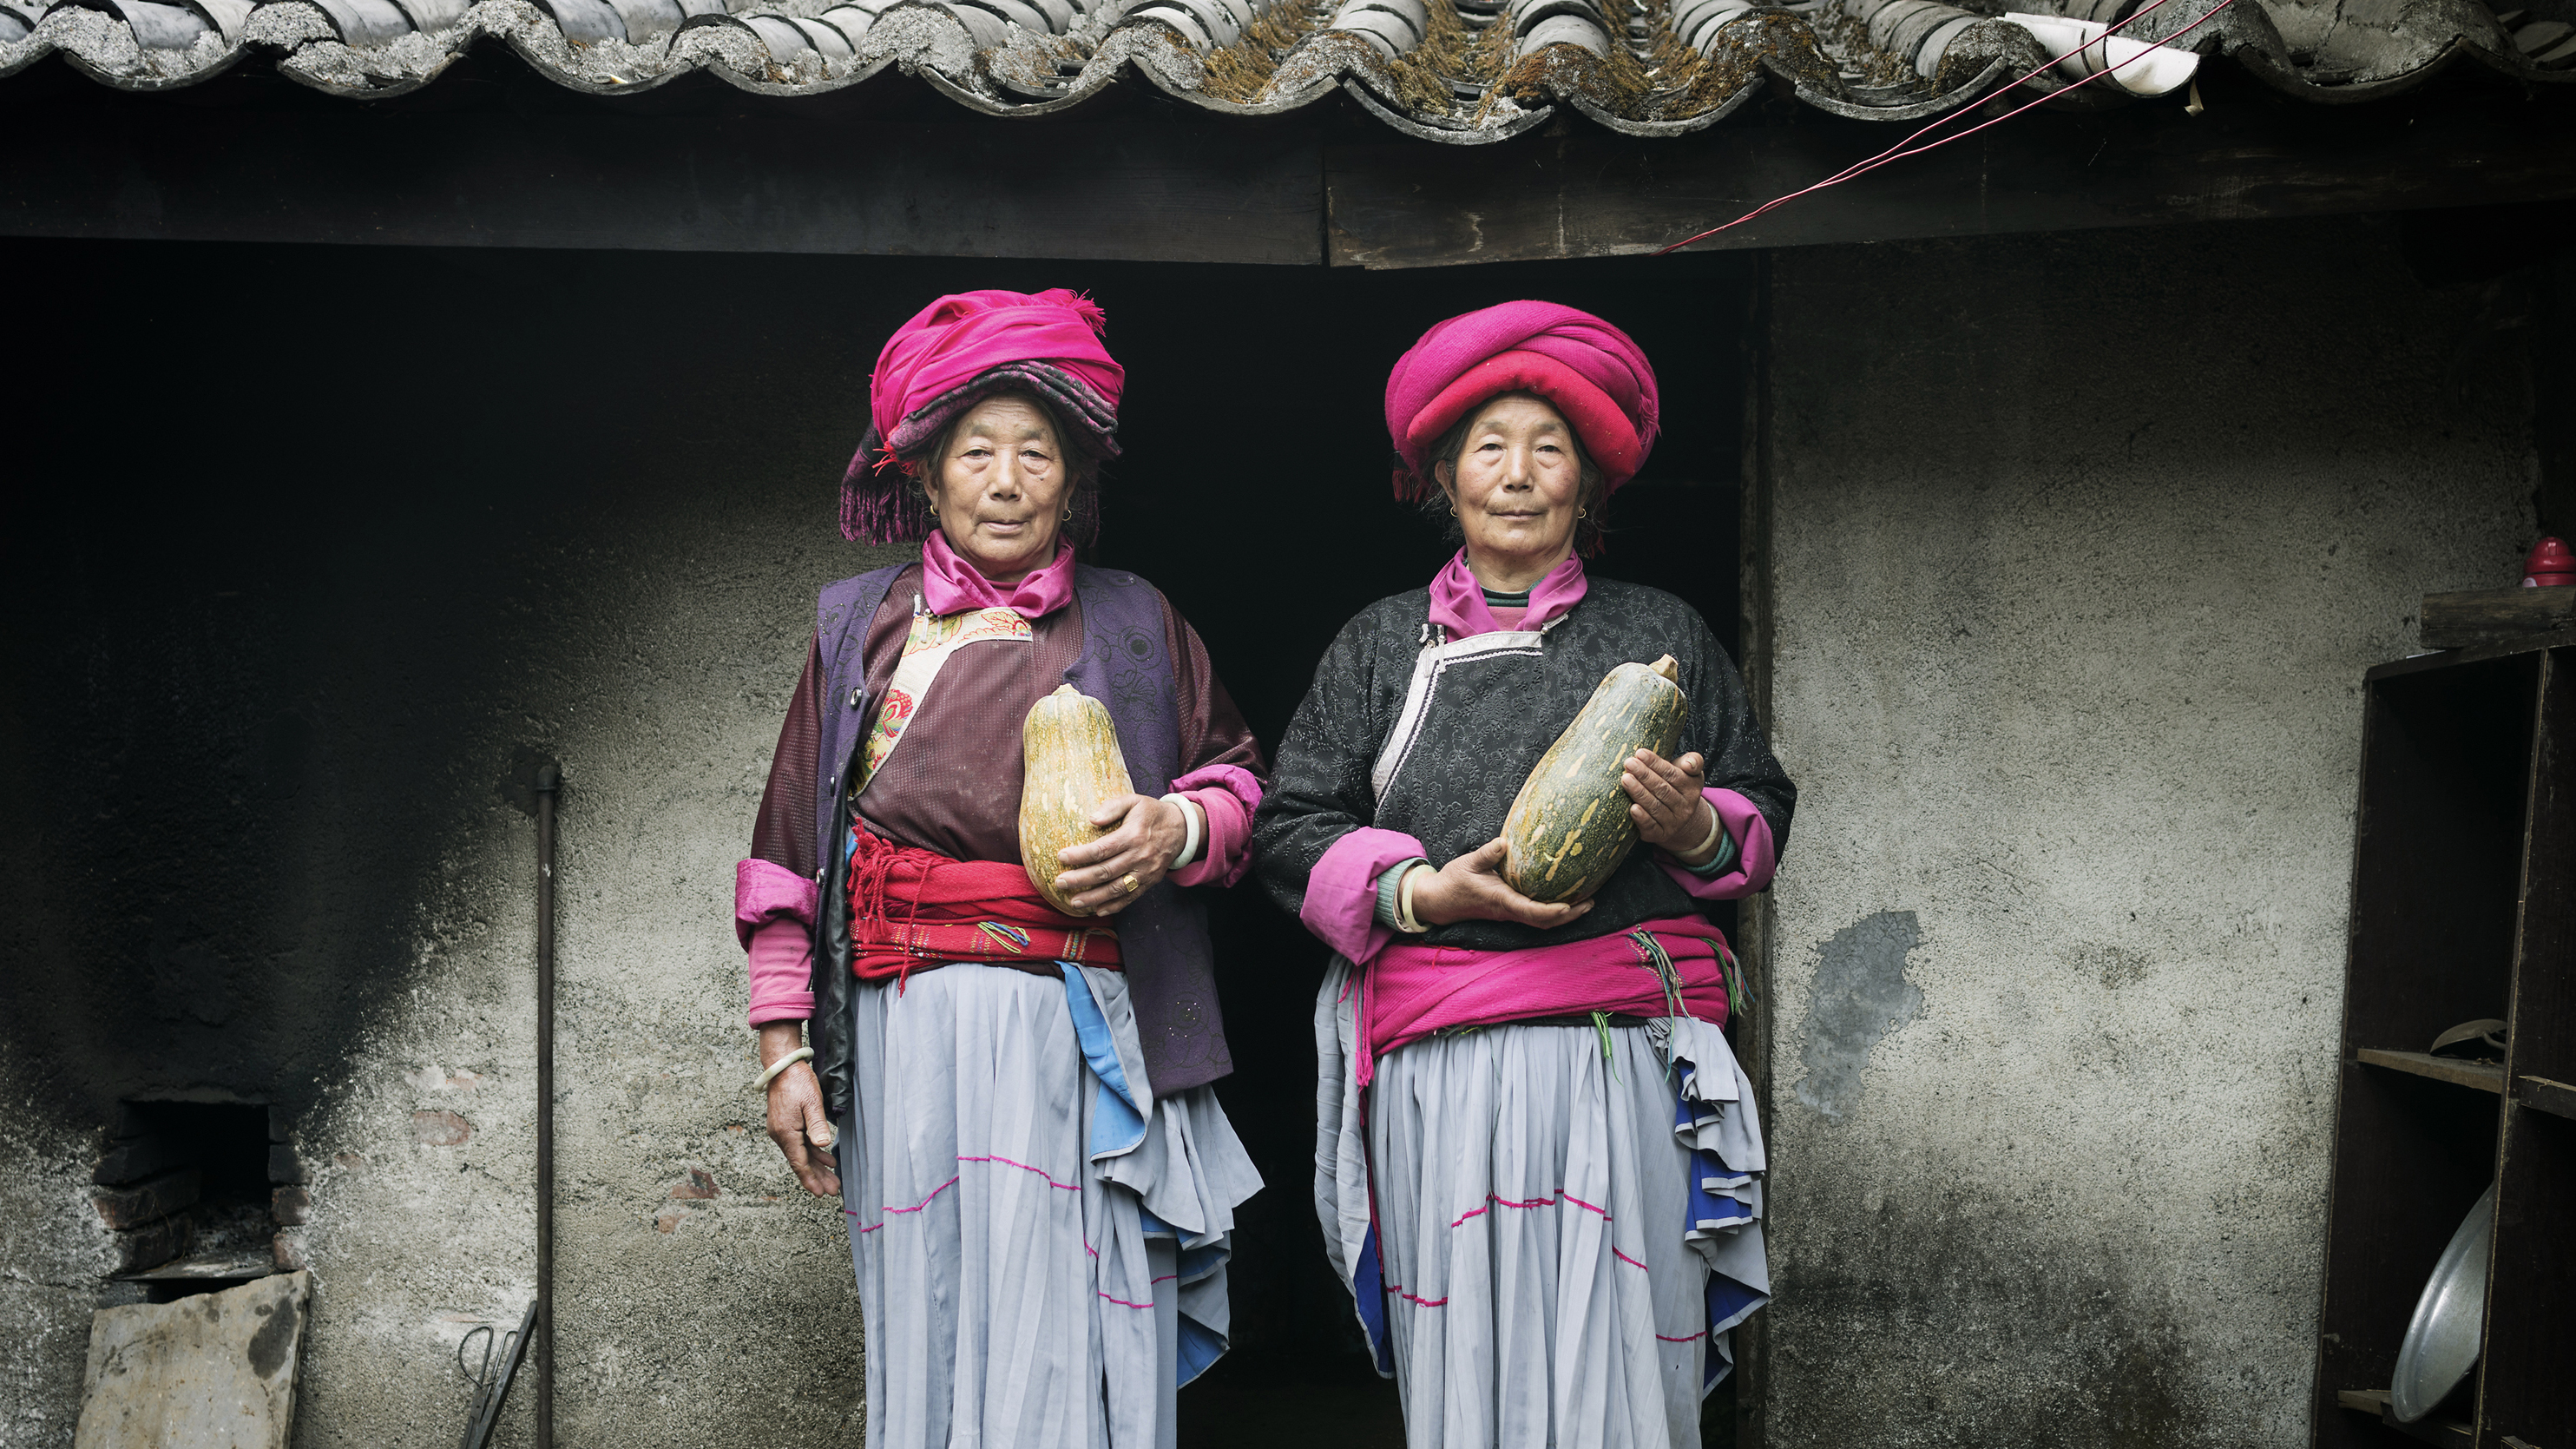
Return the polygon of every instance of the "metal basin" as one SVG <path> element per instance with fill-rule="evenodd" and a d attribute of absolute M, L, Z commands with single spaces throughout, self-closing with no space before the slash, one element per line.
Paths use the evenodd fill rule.
<path fill-rule="evenodd" d="M 2479 1357 L 2497 1188 L 2492 1183 L 2466 1216 L 2441 1255 L 2419 1299 L 2397 1357 L 2390 1403 L 2390 1415 L 2402 1424 L 2420 1421 L 2469 1376 Z"/>

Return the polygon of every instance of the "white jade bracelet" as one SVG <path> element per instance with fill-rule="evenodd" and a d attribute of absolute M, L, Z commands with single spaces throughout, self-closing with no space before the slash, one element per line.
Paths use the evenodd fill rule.
<path fill-rule="evenodd" d="M 1202 835 L 1199 807 L 1182 794 L 1172 793 L 1161 797 L 1164 802 L 1173 804 L 1184 816 L 1187 834 L 1184 847 L 1174 858 L 1167 869 L 1176 870 L 1193 862 L 1199 853 Z"/>
<path fill-rule="evenodd" d="M 1396 918 L 1399 932 L 1411 935 L 1424 934 L 1428 929 L 1413 913 L 1413 891 L 1421 872 L 1434 869 L 1425 861 L 1418 863 L 1400 879 L 1397 897 Z"/>
<path fill-rule="evenodd" d="M 779 1059 L 760 1074 L 753 1089 L 757 1093 L 764 1093 L 775 1078 L 788 1067 L 798 1062 L 812 1059 L 816 1053 L 811 1046 L 801 1047 Z"/>
<path fill-rule="evenodd" d="M 1715 845 L 1723 828 L 1723 820 L 1713 803 L 1708 805 L 1712 816 L 1711 828 L 1698 844 L 1687 851 L 1679 852 L 1678 858 L 1688 860 L 1699 857 L 1711 851 Z"/>

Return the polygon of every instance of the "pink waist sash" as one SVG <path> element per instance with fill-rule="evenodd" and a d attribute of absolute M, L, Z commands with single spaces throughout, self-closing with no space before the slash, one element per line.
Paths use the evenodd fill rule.
<path fill-rule="evenodd" d="M 1504 1024 L 1516 1020 L 1596 1011 L 1648 1016 L 1670 1016 L 1663 979 L 1632 931 L 1558 945 L 1500 952 L 1392 943 L 1362 970 L 1356 1082 L 1364 1087 L 1372 1080 L 1375 1057 L 1445 1028 Z M 1723 1027 L 1729 1013 L 1723 962 L 1729 954 L 1722 932 L 1701 917 L 1649 921 L 1633 929 L 1651 932 L 1674 966 L 1687 1014 Z"/>

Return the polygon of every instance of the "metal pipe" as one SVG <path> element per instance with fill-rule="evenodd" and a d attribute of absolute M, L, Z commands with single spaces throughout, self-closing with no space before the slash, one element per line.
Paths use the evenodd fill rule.
<path fill-rule="evenodd" d="M 538 827 L 539 876 L 537 906 L 537 1042 L 536 1209 L 537 1217 L 535 1343 L 536 1371 L 535 1449 L 553 1449 L 555 1369 L 553 1303 L 555 916 L 556 807 L 561 783 L 560 766 L 550 762 L 538 767 L 535 781 Z"/>

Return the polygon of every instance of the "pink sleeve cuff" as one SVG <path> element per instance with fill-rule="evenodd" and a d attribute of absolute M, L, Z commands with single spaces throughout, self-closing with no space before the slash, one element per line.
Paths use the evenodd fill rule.
<path fill-rule="evenodd" d="M 750 987 L 749 1023 L 756 1027 L 772 1021 L 809 1019 L 815 1007 L 811 984 L 811 929 L 794 921 L 781 919 L 762 924 L 752 935 L 748 952 Z"/>
<path fill-rule="evenodd" d="M 748 858 L 737 865 L 736 935 L 747 950 L 750 987 L 750 1023 L 756 1027 L 769 1021 L 810 1018 L 814 1003 L 811 987 L 811 931 L 819 894 L 816 884 L 772 862 Z"/>
<path fill-rule="evenodd" d="M 1300 920 L 1326 945 L 1356 963 L 1370 962 L 1397 934 L 1376 920 L 1377 879 L 1389 866 L 1427 854 L 1418 840 L 1404 833 L 1360 826 L 1337 839 L 1311 871 L 1300 912 Z"/>
<path fill-rule="evenodd" d="M 1714 877 L 1703 877 L 1665 858 L 1657 863 L 1694 898 L 1708 900 L 1737 899 L 1760 892 L 1771 883 L 1776 863 L 1776 852 L 1768 822 L 1747 798 L 1734 791 L 1708 786 L 1701 792 L 1716 811 L 1722 826 L 1738 847 L 1735 867 Z"/>
<path fill-rule="evenodd" d="M 756 930 L 774 920 L 793 920 L 810 930 L 820 895 L 816 883 L 768 860 L 744 859 L 737 865 L 736 922 L 738 940 L 748 949 Z"/>
<path fill-rule="evenodd" d="M 1264 796 L 1260 779 L 1241 767 L 1219 764 L 1189 772 L 1173 781 L 1172 791 L 1183 794 L 1199 805 L 1205 817 L 1205 834 L 1197 860 L 1173 873 L 1170 879 L 1182 886 L 1214 885 L 1229 886 L 1240 880 L 1251 861 L 1250 823 Z"/>

